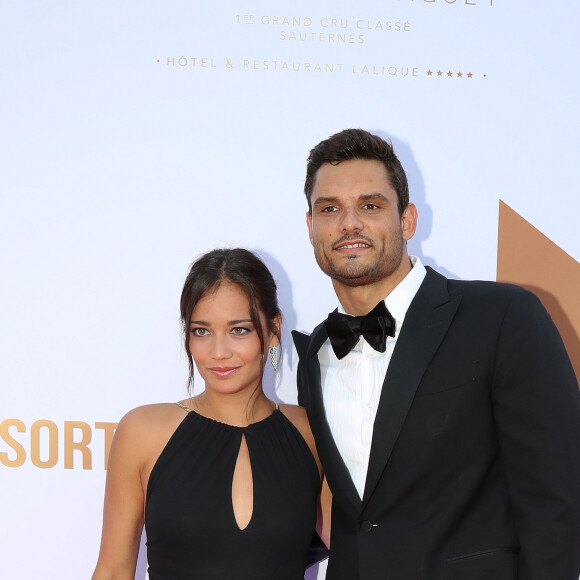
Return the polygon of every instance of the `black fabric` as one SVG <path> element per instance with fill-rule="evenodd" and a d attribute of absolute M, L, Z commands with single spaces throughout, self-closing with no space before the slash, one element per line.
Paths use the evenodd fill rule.
<path fill-rule="evenodd" d="M 331 548 L 326 580 L 579 580 L 580 561 L 580 395 L 574 371 L 555 326 L 537 297 L 520 287 L 496 283 L 449 280 L 427 267 L 427 276 L 408 309 L 383 383 L 374 425 L 364 494 L 361 500 L 333 438 L 325 413 L 318 351 L 328 338 L 324 324 L 320 324 L 309 337 L 293 333 L 300 360 L 298 370 L 298 400 L 306 409 L 333 498 Z"/>
<path fill-rule="evenodd" d="M 382 300 L 376 307 L 364 316 L 356 316 L 340 313 L 336 310 L 329 314 L 325 326 L 333 349 L 338 359 L 344 358 L 355 346 L 361 335 L 373 349 L 379 352 L 386 352 L 386 336 L 395 336 L 395 321 Z"/>
<path fill-rule="evenodd" d="M 150 580 L 303 580 L 307 553 L 312 537 L 316 519 L 316 499 L 320 483 L 317 466 L 308 446 L 298 431 L 280 410 L 276 410 L 268 418 L 244 428 L 228 426 L 190 411 L 175 432 L 153 468 L 147 489 L 145 521 Z M 234 516 L 231 495 L 233 474 L 243 435 L 246 439 L 252 468 L 254 499 L 252 517 L 247 527 L 240 531 Z"/>

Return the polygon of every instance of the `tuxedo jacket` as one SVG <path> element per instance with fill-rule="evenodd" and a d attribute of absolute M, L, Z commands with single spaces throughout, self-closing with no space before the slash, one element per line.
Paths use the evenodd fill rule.
<path fill-rule="evenodd" d="M 427 275 L 408 310 L 385 377 L 374 426 L 366 484 L 361 500 L 337 448 L 325 416 L 317 352 L 328 337 L 323 323 L 310 336 L 293 332 L 299 357 L 298 376 L 299 403 L 305 407 L 332 494 L 331 543 L 327 580 L 577 580 L 580 572 L 580 397 L 576 378 L 558 331 L 536 296 L 520 287 L 500 283 L 450 280 L 427 267 Z"/>

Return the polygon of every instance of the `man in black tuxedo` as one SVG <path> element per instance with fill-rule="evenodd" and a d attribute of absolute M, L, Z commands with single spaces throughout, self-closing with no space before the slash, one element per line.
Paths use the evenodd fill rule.
<path fill-rule="evenodd" d="M 342 131 L 317 145 L 309 154 L 305 191 L 308 202 L 307 224 L 317 263 L 331 279 L 341 306 L 309 335 L 293 333 L 300 360 L 298 372 L 299 403 L 306 407 L 333 499 L 328 580 L 577 580 L 580 572 L 580 397 L 575 375 L 557 329 L 536 296 L 520 287 L 492 282 L 449 280 L 407 253 L 406 243 L 416 231 L 417 209 L 409 200 L 407 179 L 390 143 L 359 129 Z"/>

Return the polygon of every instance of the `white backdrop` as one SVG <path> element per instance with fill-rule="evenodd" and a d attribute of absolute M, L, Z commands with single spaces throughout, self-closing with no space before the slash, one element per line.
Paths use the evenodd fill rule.
<path fill-rule="evenodd" d="M 555 3 L 499 0 L 264 1 L 205 3 L 181 0 L 95 1 L 0 0 L 1 93 L 0 98 L 0 487 L 0 564 L 5 578 L 77 580 L 90 577 L 98 552 L 104 479 L 105 435 L 128 409 L 146 403 L 184 398 L 187 361 L 182 353 L 178 319 L 179 293 L 189 265 L 197 255 L 218 246 L 244 246 L 260 252 L 278 280 L 285 320 L 283 369 L 275 384 L 270 380 L 269 395 L 287 402 L 295 402 L 295 362 L 289 330 L 310 329 L 336 305 L 331 285 L 314 263 L 305 225 L 306 204 L 302 191 L 306 157 L 312 145 L 346 127 L 362 127 L 392 140 L 409 175 L 412 199 L 420 211 L 419 230 L 409 249 L 449 276 L 495 280 L 499 199 L 505 202 L 577 260 L 580 255 L 577 188 L 579 75 L 577 26 L 580 4 L 574 0 Z M 145 579 L 145 564 L 140 560 L 137 580 Z"/>

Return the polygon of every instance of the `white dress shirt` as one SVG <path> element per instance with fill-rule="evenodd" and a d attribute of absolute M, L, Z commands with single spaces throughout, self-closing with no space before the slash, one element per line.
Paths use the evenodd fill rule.
<path fill-rule="evenodd" d="M 417 257 L 411 256 L 412 269 L 385 299 L 385 303 L 396 323 L 395 337 L 387 337 L 386 350 L 383 354 L 374 350 L 361 336 L 352 351 L 340 360 L 335 355 L 328 338 L 318 352 L 321 372 L 321 380 L 326 416 L 334 439 L 361 498 L 363 497 L 368 467 L 373 428 L 383 383 L 391 357 L 407 311 L 426 274 L 426 269 Z M 338 311 L 346 313 L 340 305 Z"/>

